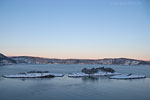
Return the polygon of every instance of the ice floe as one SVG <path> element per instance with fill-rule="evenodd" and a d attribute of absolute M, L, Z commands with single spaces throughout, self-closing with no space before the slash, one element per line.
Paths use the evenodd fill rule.
<path fill-rule="evenodd" d="M 131 75 L 127 74 L 124 74 L 120 75 L 115 75 L 110 77 L 110 79 L 137 79 L 146 78 L 146 76 L 144 75 L 135 75 L 129 74 Z"/>
<path fill-rule="evenodd" d="M 80 72 L 78 73 L 72 73 L 67 76 L 69 77 L 83 77 L 88 76 L 90 75 Z"/>
<path fill-rule="evenodd" d="M 3 75 L 3 77 L 10 78 L 44 78 L 57 77 L 63 77 L 64 75 L 63 74 L 53 73 L 21 73 L 19 74 L 7 75 Z"/>
<path fill-rule="evenodd" d="M 92 74 L 86 74 L 82 72 L 76 73 L 72 73 L 67 76 L 70 77 L 81 77 L 94 76 L 103 76 L 116 75 L 120 75 L 120 73 L 115 72 L 113 73 L 109 72 L 105 72 L 99 71 L 99 72 Z"/>

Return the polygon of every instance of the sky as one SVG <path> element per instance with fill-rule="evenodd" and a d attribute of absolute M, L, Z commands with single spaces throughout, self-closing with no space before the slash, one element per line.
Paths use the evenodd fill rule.
<path fill-rule="evenodd" d="M 150 60 L 150 0 L 0 0 L 0 52 L 8 56 L 34 56 L 52 58 L 60 58 L 65 59 L 70 58 L 91 59 L 114 58 L 118 58 L 122 57 L 146 60 Z"/>

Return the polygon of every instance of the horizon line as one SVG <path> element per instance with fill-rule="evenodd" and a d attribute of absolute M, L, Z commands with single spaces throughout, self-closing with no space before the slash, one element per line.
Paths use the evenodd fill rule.
<path fill-rule="evenodd" d="M 61 58 L 53 57 L 49 57 L 35 56 L 26 55 L 22 55 L 20 56 L 7 56 L 10 57 L 24 57 L 22 56 L 27 57 L 35 57 L 49 59 L 65 59 L 63 60 L 68 59 L 82 59 L 80 60 L 85 59 L 92 60 L 105 59 L 117 59 L 121 58 L 130 59 L 139 60 L 146 61 L 150 61 L 150 59 L 139 59 L 135 58 L 121 57 L 110 57 L 106 58 L 108 57 L 104 58 Z"/>
<path fill-rule="evenodd" d="M 146 61 L 150 61 L 150 59 L 140 59 L 127 57 L 111 57 L 97 58 L 72 58 L 74 57 L 69 58 L 65 58 L 51 57 L 38 56 L 30 55 L 21 55 L 13 56 L 15 55 L 11 56 L 7 55 L 5 56 L 12 57 L 19 57 L 23 56 L 30 57 L 35 57 L 49 59 L 87 59 L 92 60 L 105 59 L 115 59 L 119 58 L 117 59 L 121 58 L 132 59 Z M 0 53 L 4 55 L 6 54 L 2 53 Z"/>

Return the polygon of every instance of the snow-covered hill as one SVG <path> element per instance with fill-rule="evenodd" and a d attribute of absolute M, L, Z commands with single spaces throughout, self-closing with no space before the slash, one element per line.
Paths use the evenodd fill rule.
<path fill-rule="evenodd" d="M 9 58 L 6 56 L 0 53 L 0 65 L 4 65 L 15 64 L 16 62 L 16 61 L 10 58 Z"/>
<path fill-rule="evenodd" d="M 150 61 L 145 61 L 133 59 L 123 58 L 113 58 L 97 59 L 96 60 L 90 59 L 56 59 L 44 58 L 38 57 L 22 56 L 6 57 L 6 56 L 0 53 L 0 65 L 15 64 L 15 63 L 20 64 L 100 64 L 115 65 L 150 65 Z"/>

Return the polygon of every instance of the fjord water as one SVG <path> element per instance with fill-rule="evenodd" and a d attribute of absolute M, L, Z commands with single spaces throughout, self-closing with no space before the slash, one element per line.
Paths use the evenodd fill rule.
<path fill-rule="evenodd" d="M 63 77 L 47 78 L 37 79 L 39 78 L 33 79 L 23 79 L 13 78 L 15 79 L 8 78 L 4 78 L 0 77 L 0 100 L 150 100 L 150 94 L 149 96 L 150 90 L 150 66 L 131 66 L 109 65 L 92 65 L 72 64 L 51 64 L 47 65 L 17 65 L 1 66 L 0 69 L 0 75 L 8 74 L 12 74 L 34 70 L 48 70 L 49 72 L 58 73 L 62 73 L 66 75 Z M 90 68 L 95 67 L 99 67 L 101 66 L 114 68 L 117 72 L 124 73 L 143 74 L 147 76 L 148 78 L 143 79 L 121 80 L 109 79 L 108 77 L 100 76 L 102 77 L 86 78 L 88 77 L 80 78 L 73 78 L 67 77 L 67 74 L 74 72 L 78 72 L 82 70 L 81 69 L 85 67 Z"/>

